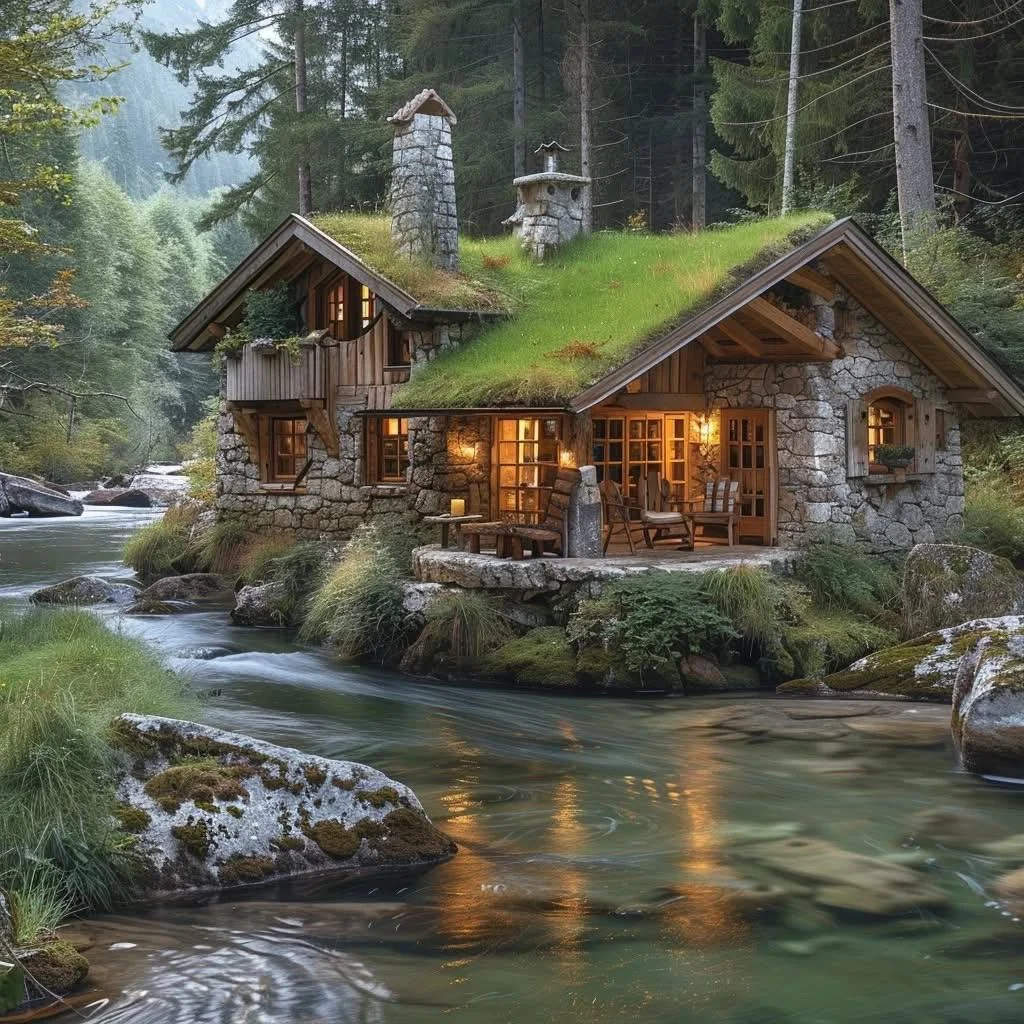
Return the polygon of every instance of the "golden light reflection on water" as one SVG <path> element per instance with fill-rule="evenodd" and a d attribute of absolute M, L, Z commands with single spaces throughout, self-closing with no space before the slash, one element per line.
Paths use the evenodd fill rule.
<path fill-rule="evenodd" d="M 582 811 L 578 784 L 575 777 L 567 776 L 557 783 L 553 796 L 552 824 L 550 830 L 552 850 L 563 858 L 558 864 L 552 880 L 559 895 L 557 908 L 552 913 L 555 947 L 565 980 L 571 984 L 582 981 L 584 961 L 582 940 L 585 932 L 588 909 L 585 874 L 575 862 L 585 853 L 587 831 L 582 821 Z"/>

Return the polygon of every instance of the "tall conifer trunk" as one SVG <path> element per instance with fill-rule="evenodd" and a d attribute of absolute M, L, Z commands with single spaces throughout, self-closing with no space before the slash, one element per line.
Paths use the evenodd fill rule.
<path fill-rule="evenodd" d="M 707 107 L 705 72 L 706 68 L 706 29 L 703 18 L 696 12 L 693 19 L 693 70 L 694 78 L 692 144 L 692 183 L 691 228 L 696 231 L 703 230 L 706 221 Z"/>
<path fill-rule="evenodd" d="M 922 32 L 922 0 L 890 0 L 894 133 L 897 179 L 897 191 L 905 258 L 914 235 L 931 231 L 935 225 L 935 199 Z"/>
<path fill-rule="evenodd" d="M 579 51 L 579 96 L 580 118 L 580 174 L 585 177 L 592 177 L 592 73 L 590 24 L 590 0 L 580 0 L 579 5 L 580 22 L 578 43 Z M 588 234 L 593 228 L 593 206 L 594 184 L 590 188 L 583 190 L 582 231 Z"/>
<path fill-rule="evenodd" d="M 307 109 L 307 87 L 305 37 L 305 19 L 304 0 L 294 0 L 295 109 L 298 116 L 300 136 L 298 163 L 298 213 L 302 216 L 308 216 L 312 211 L 312 184 L 307 145 L 304 136 L 303 116 Z"/>
<path fill-rule="evenodd" d="M 514 142 L 514 177 L 520 177 L 526 173 L 527 146 L 526 133 L 526 87 L 523 30 L 523 0 L 515 0 L 512 13 L 513 55 L 513 120 Z"/>

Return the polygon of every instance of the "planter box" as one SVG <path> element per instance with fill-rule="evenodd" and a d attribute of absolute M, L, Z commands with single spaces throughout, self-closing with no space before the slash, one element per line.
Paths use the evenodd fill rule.
<path fill-rule="evenodd" d="M 328 352 L 320 346 L 301 346 L 298 360 L 294 361 L 289 353 L 283 350 L 273 353 L 255 351 L 248 345 L 241 351 L 240 358 L 227 361 L 226 399 L 233 402 L 292 401 L 303 399 L 323 399 L 327 397 L 328 383 L 327 378 Z"/>

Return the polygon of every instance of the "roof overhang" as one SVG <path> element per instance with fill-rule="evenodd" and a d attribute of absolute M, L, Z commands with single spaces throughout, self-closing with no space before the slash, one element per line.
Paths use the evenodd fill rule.
<path fill-rule="evenodd" d="M 507 314 L 488 311 L 446 310 L 421 306 L 415 297 L 372 268 L 353 252 L 300 216 L 291 214 L 229 273 L 169 334 L 173 350 L 178 352 L 207 350 L 213 347 L 220 334 L 213 326 L 235 313 L 241 306 L 246 292 L 270 280 L 286 261 L 300 252 L 323 258 L 369 287 L 388 306 L 407 319 L 427 323 L 499 319 Z"/>
<path fill-rule="evenodd" d="M 1024 415 L 1024 391 L 981 347 L 967 329 L 950 314 L 937 299 L 850 218 L 833 223 L 800 246 L 749 277 L 724 296 L 642 349 L 632 358 L 575 397 L 570 405 L 573 412 L 582 412 L 605 401 L 631 382 L 729 317 L 751 301 L 811 262 L 824 259 L 831 273 L 857 301 L 872 313 L 953 391 L 976 391 L 975 411 L 985 415 Z"/>

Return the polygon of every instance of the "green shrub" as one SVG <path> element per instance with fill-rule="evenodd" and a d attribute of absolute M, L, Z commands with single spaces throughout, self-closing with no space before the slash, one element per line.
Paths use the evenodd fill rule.
<path fill-rule="evenodd" d="M 513 637 L 513 632 L 498 603 L 491 597 L 478 591 L 460 590 L 442 596 L 429 605 L 425 613 L 425 625 L 419 641 L 425 646 L 444 650 L 459 662 L 472 662 L 508 642 Z"/>
<path fill-rule="evenodd" d="M 188 480 L 190 497 L 207 504 L 212 504 L 216 490 L 216 455 L 218 431 L 217 425 L 218 411 L 215 404 L 209 413 L 193 426 L 188 441 L 179 447 L 179 454 L 183 461 L 183 469 Z"/>
<path fill-rule="evenodd" d="M 709 599 L 702 589 L 702 578 L 695 574 L 658 571 L 624 578 L 609 585 L 597 601 L 585 601 L 571 618 L 568 629 L 569 638 L 580 647 L 599 646 L 618 652 L 629 671 L 639 673 L 642 678 L 652 674 L 663 678 L 678 679 L 678 662 L 682 656 L 690 654 L 716 654 L 731 640 L 741 636 L 729 620 Z"/>
<path fill-rule="evenodd" d="M 575 687 L 576 683 L 575 666 L 576 660 L 575 653 L 564 632 L 560 627 L 540 627 L 529 631 L 522 636 L 510 640 L 488 655 L 484 663 L 484 670 L 489 674 L 511 680 L 522 685 L 555 688 Z"/>
<path fill-rule="evenodd" d="M 370 523 L 359 528 L 345 547 L 338 562 L 326 577 L 312 598 L 300 635 L 305 639 L 332 644 L 341 658 L 352 659 L 362 657 L 381 662 L 391 660 L 401 651 L 408 631 L 407 617 L 403 607 L 402 583 L 403 575 L 388 544 L 382 538 L 381 527 Z"/>
<path fill-rule="evenodd" d="M 188 563 L 192 546 L 192 537 L 199 513 L 199 506 L 188 504 L 169 508 L 162 518 L 137 530 L 129 537 L 124 550 L 124 560 L 143 580 L 151 580 L 191 569 Z"/>
<path fill-rule="evenodd" d="M 294 336 L 302 327 L 296 303 L 292 297 L 290 288 L 285 282 L 262 290 L 250 289 L 246 296 L 245 307 L 240 333 L 249 339 L 266 338 L 278 340 Z"/>
<path fill-rule="evenodd" d="M 108 907 L 130 893 L 139 863 L 133 844 L 114 828 L 114 773 L 117 757 L 107 741 L 111 720 L 126 711 L 188 718 L 196 704 L 180 680 L 160 664 L 142 643 L 111 632 L 96 617 L 84 612 L 45 610 L 17 616 L 0 612 L 0 662 L 3 666 L 3 684 L 0 691 L 0 884 L 36 906 Z"/>
<path fill-rule="evenodd" d="M 802 548 L 794 563 L 794 575 L 809 591 L 814 604 L 825 611 L 847 611 L 873 617 L 897 604 L 899 592 L 899 577 L 892 565 L 877 556 L 866 553 L 855 546 L 827 539 Z"/>
<path fill-rule="evenodd" d="M 239 569 L 240 579 L 249 584 L 254 584 L 270 582 L 272 578 L 272 568 L 276 560 L 287 554 L 296 546 L 297 542 L 293 536 L 285 535 L 271 534 L 253 536 L 246 548 Z"/>
<path fill-rule="evenodd" d="M 1024 507 L 1014 498 L 1008 478 L 991 470 L 968 481 L 965 498 L 964 525 L 959 536 L 952 539 L 1016 561 L 1024 559 Z"/>

